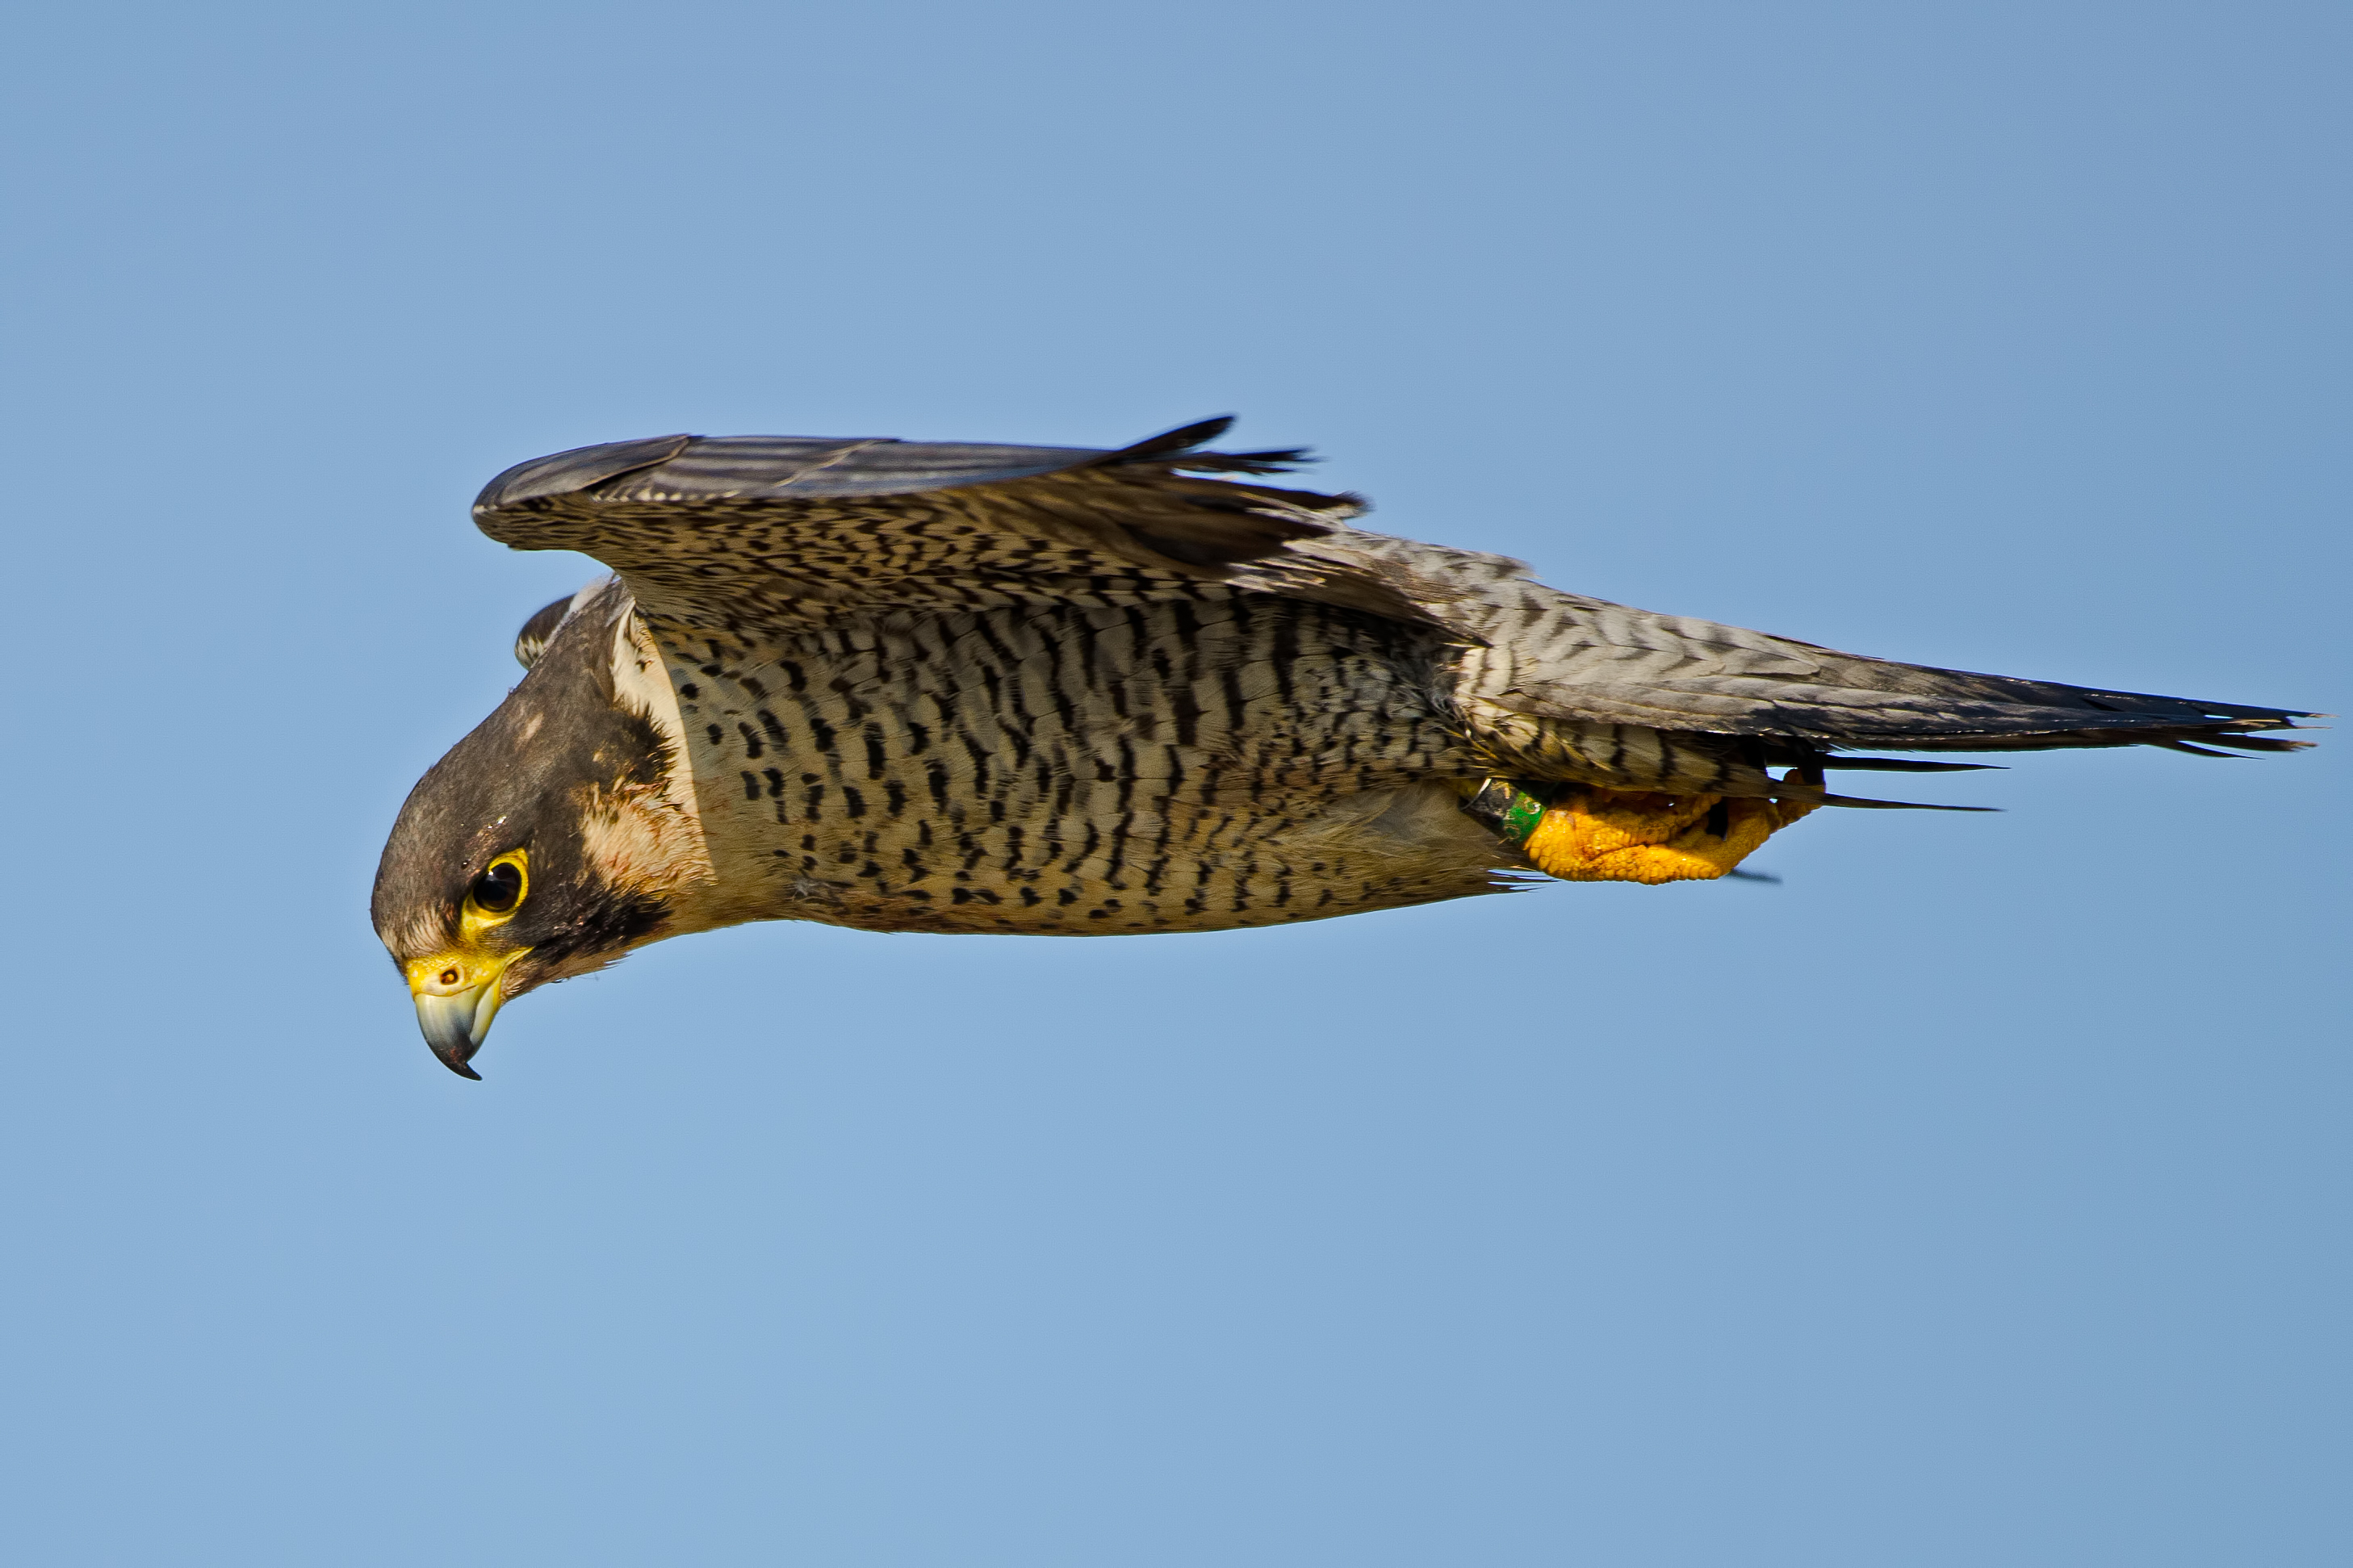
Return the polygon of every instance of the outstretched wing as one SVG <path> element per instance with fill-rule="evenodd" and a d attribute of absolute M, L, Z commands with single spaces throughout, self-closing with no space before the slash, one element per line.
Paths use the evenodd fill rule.
<path fill-rule="evenodd" d="M 2283 751 L 2304 745 L 2258 733 L 2290 727 L 2305 712 L 1940 669 L 1842 653 L 1788 638 L 1696 619 L 1660 615 L 1561 591 L 1533 582 L 1518 561 L 1346 529 L 1292 546 L 1292 552 L 1378 583 L 1471 646 L 1464 694 L 1472 703 L 1552 725 L 1634 729 L 1789 743 L 1767 750 L 1763 761 L 1801 761 L 1805 753 L 1856 745 L 1915 751 L 1990 751 L 2149 743 L 2196 751 L 2203 743 L 2252 751 Z"/>
<path fill-rule="evenodd" d="M 944 614 L 1035 603 L 1108 605 L 1198 592 L 1204 584 L 1243 581 L 1410 619 L 1414 607 L 1348 572 L 1325 584 L 1282 560 L 1286 544 L 1322 535 L 1363 507 L 1358 498 L 1276 488 L 1220 476 L 1276 474 L 1303 459 L 1297 450 L 1224 454 L 1197 450 L 1231 423 L 1217 418 L 1114 451 L 866 439 L 671 437 L 583 448 L 519 465 L 491 481 L 473 510 L 484 533 L 518 548 L 581 550 L 617 570 L 647 616 L 670 631 L 739 638 L 897 609 Z"/>
<path fill-rule="evenodd" d="M 587 447 L 522 464 L 492 479 L 474 506 L 482 531 L 516 548 L 580 550 L 611 565 L 665 636 L 742 641 L 891 610 L 948 613 L 1028 605 L 1118 605 L 1223 587 L 1340 605 L 1429 626 L 1465 649 L 1457 700 L 1474 732 L 1543 731 L 1589 777 L 1595 753 L 1688 736 L 1715 771 L 1737 752 L 1745 788 L 1765 788 L 1764 763 L 1810 762 L 1840 747 L 1984 751 L 2143 743 L 2281 751 L 2298 745 L 2260 732 L 2291 727 L 2297 712 L 1938 669 L 1854 656 L 1745 629 L 1641 611 L 1541 585 L 1515 561 L 1354 530 L 1360 500 L 1250 482 L 1303 460 L 1297 450 L 1223 454 L 1199 450 L 1231 423 L 1217 418 L 1114 450 L 855 439 L 670 437 Z M 1650 773 L 1669 782 L 1688 776 L 1662 763 Z"/>

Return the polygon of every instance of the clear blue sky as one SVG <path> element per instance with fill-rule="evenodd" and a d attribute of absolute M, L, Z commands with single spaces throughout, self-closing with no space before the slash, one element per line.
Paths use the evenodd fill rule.
<path fill-rule="evenodd" d="M 0 1093 L 0 1556 L 26 1564 L 801 1563 L 838 1568 L 2311 1564 L 2348 1561 L 2348 741 L 2284 761 L 2063 755 L 1912 788 L 2005 815 L 1823 814 L 1760 856 L 1782 886 L 1582 887 L 1261 933 L 1082 942 L 872 936 L 778 923 L 667 944 L 509 1010 L 469 1086 L 433 1062 L 365 916 L 375 858 L 409 784 L 510 685 L 515 626 L 593 568 L 480 539 L 465 506 L 494 470 L 554 448 L 679 429 L 1112 444 L 1229 410 L 1251 444 L 1314 443 L 1390 530 L 1525 556 L 1556 584 L 1874 654 L 2138 689 L 2347 710 L 2350 12 L 2327 4 L 449 5 L 47 6 L 11 21 L 1 283 L 12 674 L 5 684 L 9 1076 Z"/>

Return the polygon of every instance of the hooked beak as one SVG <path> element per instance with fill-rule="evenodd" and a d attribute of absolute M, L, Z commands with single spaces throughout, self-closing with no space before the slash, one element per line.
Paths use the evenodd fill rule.
<path fill-rule="evenodd" d="M 502 962 L 491 965 L 448 965 L 438 961 L 418 965 L 410 978 L 420 1029 L 436 1057 L 455 1074 L 478 1081 L 480 1076 L 468 1065 L 483 1042 L 502 1001 L 501 982 L 506 964 Z"/>
<path fill-rule="evenodd" d="M 468 1065 L 485 1037 L 501 1002 L 494 982 L 465 992 L 441 995 L 419 994 L 415 999 L 420 1027 L 434 1054 L 455 1073 L 478 1081 L 481 1076 Z"/>

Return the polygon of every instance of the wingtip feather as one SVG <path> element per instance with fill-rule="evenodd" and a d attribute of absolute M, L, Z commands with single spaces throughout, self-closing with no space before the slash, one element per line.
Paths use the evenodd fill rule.
<path fill-rule="evenodd" d="M 1235 423 L 1237 416 L 1224 415 L 1196 422 L 1155 435 L 1109 454 L 1106 462 L 1124 463 L 1161 459 L 1191 450 L 1220 437 Z"/>

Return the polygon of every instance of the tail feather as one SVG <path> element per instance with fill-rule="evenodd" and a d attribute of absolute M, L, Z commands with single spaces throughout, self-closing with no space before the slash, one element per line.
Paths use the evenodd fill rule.
<path fill-rule="evenodd" d="M 1985 764 L 1926 762 L 1906 759 L 1850 756 L 1836 754 L 1824 754 L 1816 761 L 1816 766 L 1836 770 L 1912 773 L 1923 773 L 1975 771 L 2002 771 L 2002 764 Z"/>

